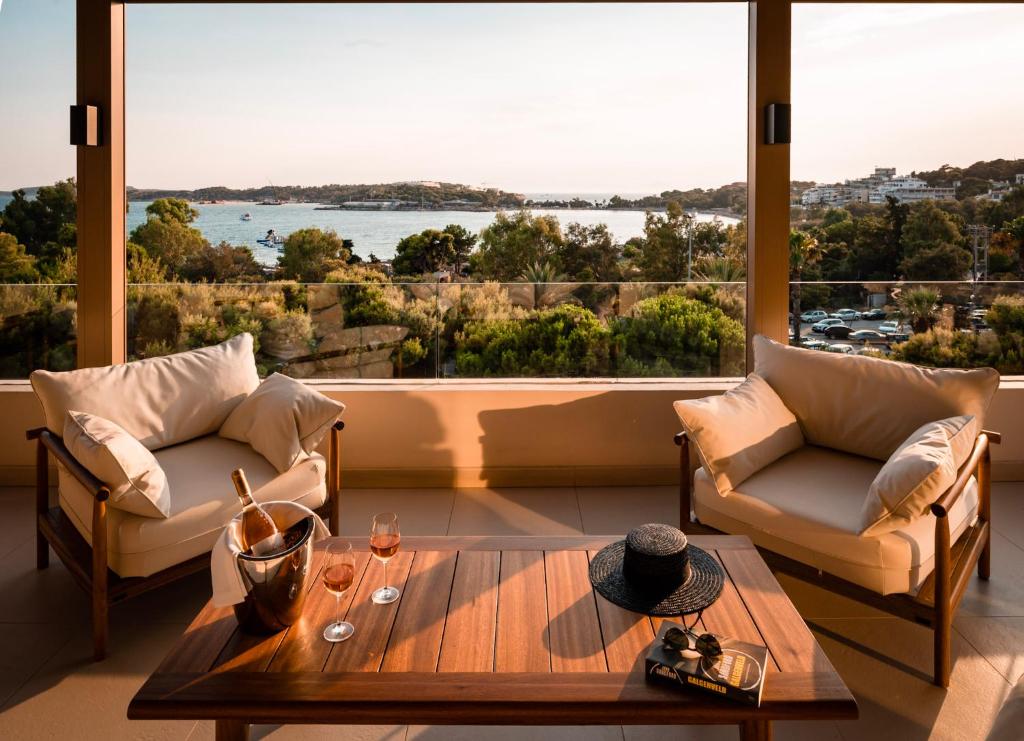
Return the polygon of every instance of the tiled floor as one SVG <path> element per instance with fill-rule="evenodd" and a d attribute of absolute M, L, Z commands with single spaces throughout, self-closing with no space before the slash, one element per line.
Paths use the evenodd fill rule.
<path fill-rule="evenodd" d="M 124 715 L 131 696 L 209 596 L 208 576 L 201 574 L 126 603 L 112 612 L 113 653 L 104 663 L 91 663 L 88 603 L 55 557 L 48 571 L 35 571 L 31 493 L 24 489 L 0 489 L 0 639 L 0 739 L 213 739 L 212 723 L 130 721 Z M 779 579 L 813 629 L 830 658 L 859 700 L 861 719 L 842 723 L 776 723 L 776 738 L 823 741 L 945 739 L 983 739 L 1011 682 L 1024 672 L 1024 483 L 995 485 L 993 577 L 988 584 L 972 581 L 955 623 L 954 668 L 950 691 L 930 685 L 931 633 L 925 629 L 786 577 Z M 348 534 L 363 534 L 373 511 L 397 510 L 407 534 L 568 533 L 614 534 L 646 521 L 673 521 L 677 504 L 671 487 L 620 487 L 575 489 L 349 490 L 344 493 L 343 528 Z M 321 727 L 256 727 L 255 739 L 342 739 L 349 741 L 431 741 L 471 739 L 549 741 L 658 741 L 670 739 L 735 739 L 734 728 L 463 728 L 399 726 Z"/>

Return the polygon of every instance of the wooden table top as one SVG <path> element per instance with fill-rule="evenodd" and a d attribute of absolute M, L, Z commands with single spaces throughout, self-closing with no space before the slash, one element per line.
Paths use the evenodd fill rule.
<path fill-rule="evenodd" d="M 642 660 L 660 621 L 617 607 L 594 592 L 588 578 L 589 558 L 616 537 L 573 536 L 403 537 L 402 550 L 389 562 L 389 582 L 402 590 L 401 600 L 389 605 L 373 605 L 369 595 L 382 584 L 382 568 L 368 553 L 368 542 L 356 541 L 356 579 L 342 601 L 342 611 L 357 630 L 351 639 L 334 645 L 322 639 L 323 626 L 335 617 L 335 599 L 313 578 L 301 620 L 286 631 L 264 638 L 239 633 L 232 609 L 206 605 L 129 705 L 129 719 L 220 719 L 264 723 L 587 724 L 736 723 L 746 720 L 856 718 L 856 702 L 756 550 L 745 536 L 691 536 L 690 541 L 716 556 L 728 575 L 721 597 L 702 614 L 705 630 L 767 646 L 771 661 L 759 710 L 709 695 L 646 684 Z M 317 544 L 314 571 L 321 568 L 324 542 Z"/>

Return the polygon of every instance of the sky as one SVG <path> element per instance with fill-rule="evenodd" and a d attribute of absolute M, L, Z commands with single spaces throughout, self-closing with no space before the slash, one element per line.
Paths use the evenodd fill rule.
<path fill-rule="evenodd" d="M 746 178 L 746 3 L 705 4 L 375 5 L 303 5 L 127 6 L 127 181 L 134 187 L 173 188 L 442 180 L 530 193 L 650 193 L 672 188 L 713 187 Z M 793 10 L 793 178 L 829 182 L 864 175 L 876 166 L 894 166 L 901 172 L 1000 157 L 1024 157 L 1024 5 L 819 5 L 799 4 Z M 0 16 L 0 190 L 46 183 L 74 174 L 74 151 L 67 143 L 67 108 L 74 96 L 74 0 L 1 0 Z"/>

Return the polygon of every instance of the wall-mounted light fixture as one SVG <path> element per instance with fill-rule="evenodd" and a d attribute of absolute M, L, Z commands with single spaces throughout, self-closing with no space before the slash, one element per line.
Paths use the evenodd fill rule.
<path fill-rule="evenodd" d="M 70 110 L 70 143 L 75 146 L 101 146 L 100 110 L 97 106 L 89 105 L 71 105 Z"/>
<path fill-rule="evenodd" d="M 765 106 L 764 139 L 764 144 L 791 144 L 791 103 L 772 103 Z"/>

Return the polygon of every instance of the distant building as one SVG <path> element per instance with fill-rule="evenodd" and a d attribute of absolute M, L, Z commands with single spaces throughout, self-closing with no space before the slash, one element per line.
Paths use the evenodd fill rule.
<path fill-rule="evenodd" d="M 949 187 L 931 187 L 924 180 L 911 176 L 901 176 L 892 178 L 881 184 L 869 195 L 868 203 L 885 203 L 887 196 L 891 196 L 902 202 L 913 202 L 925 200 L 955 200 L 956 192 L 955 188 Z"/>
<path fill-rule="evenodd" d="M 1020 173 L 1015 175 L 1015 185 L 1024 185 L 1024 173 Z"/>
<path fill-rule="evenodd" d="M 896 176 L 896 169 L 889 167 L 875 167 L 873 173 L 863 178 L 848 180 L 841 184 L 816 184 L 801 194 L 801 203 L 805 206 L 815 205 L 840 206 L 853 202 L 880 204 L 885 203 L 887 196 L 891 196 L 902 202 L 954 199 L 956 191 L 953 187 L 931 187 L 924 180 L 911 176 Z"/>

